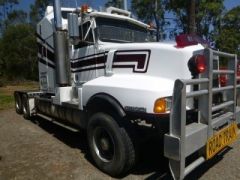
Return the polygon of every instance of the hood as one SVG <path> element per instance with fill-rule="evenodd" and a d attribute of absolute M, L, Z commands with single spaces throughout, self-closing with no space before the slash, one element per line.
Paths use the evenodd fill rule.
<path fill-rule="evenodd" d="M 179 48 L 177 47 L 175 42 L 157 42 L 139 43 L 111 43 L 103 42 L 105 43 L 100 43 L 99 46 L 102 50 L 108 51 L 113 49 L 116 50 L 132 50 L 149 49 L 166 49 L 174 51 L 181 51 L 185 52 L 190 51 L 195 51 L 204 49 L 204 47 L 200 44 L 197 45 L 187 46 L 183 48 Z"/>
<path fill-rule="evenodd" d="M 113 61 L 113 67 L 117 68 L 113 69 L 115 73 L 142 75 L 152 76 L 155 77 L 167 79 L 171 81 L 175 81 L 177 79 L 189 79 L 192 77 L 190 72 L 188 68 L 188 62 L 191 57 L 195 54 L 200 52 L 201 53 L 204 48 L 201 44 L 181 48 L 177 48 L 175 43 L 159 43 L 155 42 L 153 43 L 124 43 L 120 44 L 114 43 L 108 43 L 101 45 L 101 49 L 106 52 L 112 50 L 116 50 L 115 55 L 118 56 Z M 122 55 L 125 55 L 120 58 L 117 58 Z M 126 67 L 131 67 L 133 68 L 123 68 Z"/>

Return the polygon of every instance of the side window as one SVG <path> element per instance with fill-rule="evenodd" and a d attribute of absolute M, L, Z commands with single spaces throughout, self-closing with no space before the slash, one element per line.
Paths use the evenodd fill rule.
<path fill-rule="evenodd" d="M 61 11 L 62 17 L 63 19 L 67 19 L 67 14 L 71 12 L 68 11 Z"/>
<path fill-rule="evenodd" d="M 92 29 L 90 27 L 91 23 L 89 21 L 85 23 L 81 26 L 81 25 L 79 26 L 80 38 L 81 39 L 90 43 L 93 43 L 94 42 L 93 37 Z"/>

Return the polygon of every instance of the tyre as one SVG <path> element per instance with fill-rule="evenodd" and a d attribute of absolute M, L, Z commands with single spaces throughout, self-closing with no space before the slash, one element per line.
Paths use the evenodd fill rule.
<path fill-rule="evenodd" d="M 123 175 L 132 168 L 135 163 L 135 152 L 133 144 L 125 128 L 120 126 L 113 117 L 107 114 L 103 113 L 96 113 L 90 118 L 87 129 L 87 135 L 89 146 L 90 152 L 95 163 L 98 168 L 104 172 L 114 177 Z"/>
<path fill-rule="evenodd" d="M 29 106 L 28 99 L 27 95 L 25 94 L 23 94 L 22 99 L 23 113 L 23 117 L 28 120 L 30 120 L 31 119 Z"/>
<path fill-rule="evenodd" d="M 16 113 L 21 114 L 23 113 L 22 101 L 21 97 L 19 93 L 15 92 L 14 95 L 15 103 L 15 107 Z"/>

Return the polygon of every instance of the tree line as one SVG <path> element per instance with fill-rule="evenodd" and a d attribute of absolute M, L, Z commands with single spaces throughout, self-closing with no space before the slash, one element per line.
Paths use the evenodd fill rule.
<path fill-rule="evenodd" d="M 234 7 L 233 9 L 227 10 L 224 6 L 224 0 L 214 0 L 210 1 L 204 0 L 132 0 L 130 10 L 136 18 L 146 23 L 156 25 L 159 39 L 162 40 L 166 38 L 166 34 L 168 34 L 170 39 L 174 39 L 177 34 L 185 33 L 196 34 L 211 42 L 214 48 L 232 53 L 237 53 L 240 57 L 240 6 Z M 38 76 L 37 63 L 37 50 L 35 32 L 36 23 L 44 16 L 46 6 L 52 3 L 52 0 L 36 0 L 34 4 L 30 6 L 30 12 L 26 12 L 22 10 L 18 10 L 14 7 L 19 4 L 21 0 L 0 0 L 0 79 L 16 80 L 26 79 L 37 80 Z M 123 8 L 123 0 L 109 0 L 105 5 L 106 7 L 110 6 L 114 6 L 119 8 Z M 168 17 L 170 13 L 171 17 Z"/>
<path fill-rule="evenodd" d="M 0 85 L 1 81 L 10 80 L 38 80 L 37 55 L 37 46 L 35 34 L 36 30 L 36 25 L 39 20 L 44 16 L 45 8 L 49 4 L 51 0 L 36 0 L 34 4 L 30 6 L 30 12 L 28 13 L 22 10 L 17 10 L 16 7 L 22 0 L 0 0 Z"/>

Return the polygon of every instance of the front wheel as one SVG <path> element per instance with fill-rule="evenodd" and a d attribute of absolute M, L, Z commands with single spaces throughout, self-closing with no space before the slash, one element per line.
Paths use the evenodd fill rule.
<path fill-rule="evenodd" d="M 104 113 L 97 113 L 90 118 L 87 130 L 88 140 L 90 151 L 94 161 L 99 169 L 108 174 L 112 176 L 117 176 L 122 175 L 132 168 L 135 162 L 135 152 L 133 144 L 126 130 L 126 127 L 122 127 L 114 120 L 112 116 Z"/>

